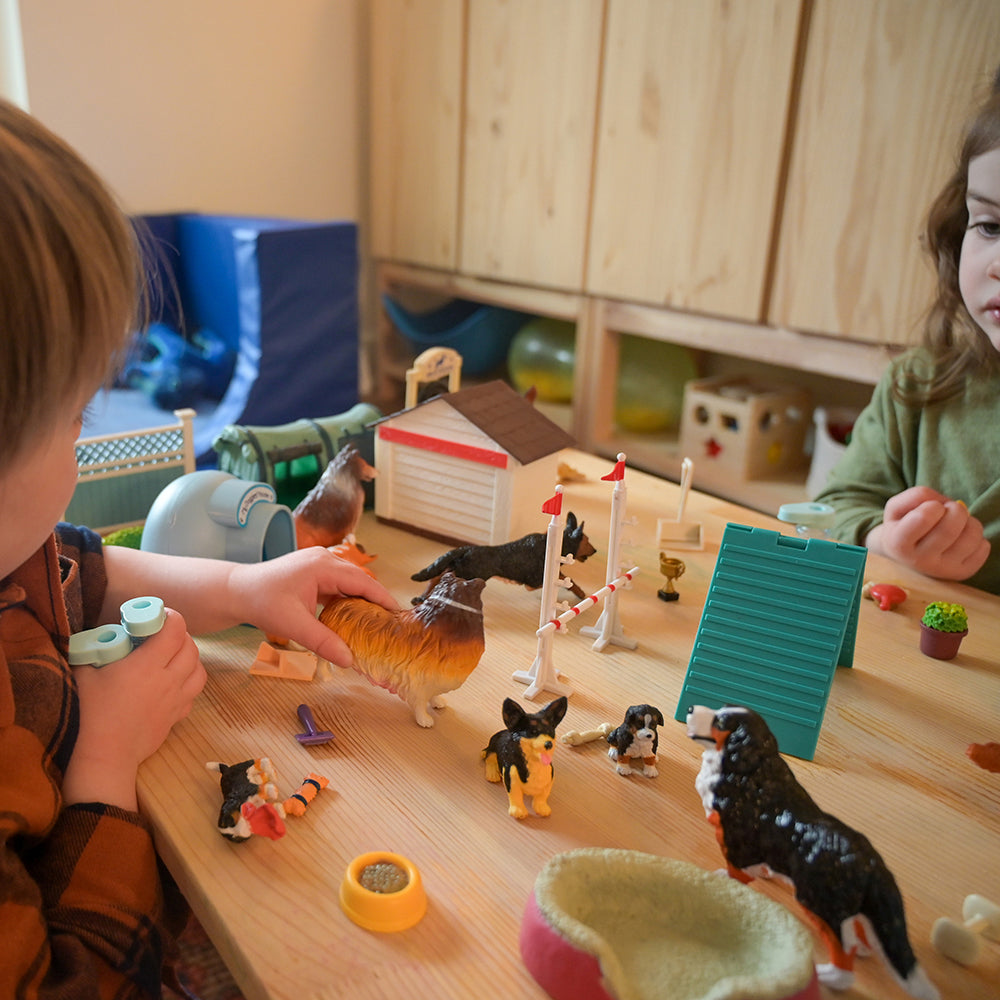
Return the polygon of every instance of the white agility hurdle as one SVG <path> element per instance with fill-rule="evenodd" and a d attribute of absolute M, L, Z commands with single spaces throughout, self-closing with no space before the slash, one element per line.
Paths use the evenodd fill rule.
<path fill-rule="evenodd" d="M 625 573 L 621 573 L 619 564 L 620 532 L 624 514 L 624 454 L 619 454 L 615 470 L 603 479 L 616 482 L 612 505 L 607 581 L 603 587 L 559 616 L 555 616 L 560 566 L 574 562 L 572 556 L 561 556 L 563 521 L 561 514 L 562 486 L 555 486 L 555 495 L 543 505 L 542 512 L 552 514 L 547 531 L 539 627 L 536 631 L 538 639 L 535 659 L 529 670 L 514 672 L 512 679 L 527 686 L 525 694 L 528 699 L 535 699 L 543 690 L 558 695 L 570 695 L 573 689 L 562 680 L 552 661 L 551 644 L 554 635 L 564 623 L 605 599 L 605 608 L 596 628 L 581 629 L 581 633 L 599 635 L 592 648 L 601 651 L 609 641 L 627 648 L 635 648 L 636 643 L 624 638 L 617 620 L 617 591 L 628 584 L 639 570 L 636 565 Z"/>
<path fill-rule="evenodd" d="M 578 603 L 559 616 L 548 621 L 535 632 L 540 637 L 547 633 L 558 630 L 566 623 L 582 612 L 597 604 L 604 597 L 609 595 L 632 580 L 639 571 L 639 566 L 635 566 Z"/>
<path fill-rule="evenodd" d="M 615 468 L 602 480 L 615 482 L 612 497 L 606 577 L 606 587 L 623 572 L 620 561 L 621 529 L 624 524 L 627 492 L 625 484 L 625 453 L 618 453 Z M 602 652 L 608 643 L 629 649 L 636 649 L 637 642 L 626 637 L 618 619 L 618 595 L 613 587 L 606 600 L 600 616 L 595 626 L 583 626 L 580 630 L 582 635 L 596 637 L 592 649 Z"/>

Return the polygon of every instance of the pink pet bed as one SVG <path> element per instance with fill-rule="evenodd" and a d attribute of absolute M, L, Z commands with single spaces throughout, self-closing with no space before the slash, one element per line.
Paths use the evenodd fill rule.
<path fill-rule="evenodd" d="M 786 908 L 741 883 L 687 863 L 632 851 L 587 848 L 556 855 L 542 868 L 526 907 L 520 934 L 520 949 L 526 967 L 553 1000 L 821 1000 L 813 963 L 813 941 L 810 933 Z"/>

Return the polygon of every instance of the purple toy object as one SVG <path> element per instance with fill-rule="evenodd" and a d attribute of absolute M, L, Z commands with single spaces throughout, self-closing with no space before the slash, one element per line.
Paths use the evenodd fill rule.
<path fill-rule="evenodd" d="M 312 745 L 326 743 L 334 738 L 334 733 L 330 731 L 319 731 L 316 726 L 313 714 L 308 704 L 299 704 L 297 711 L 298 717 L 305 728 L 305 732 L 296 734 L 296 738 L 302 745 Z"/>

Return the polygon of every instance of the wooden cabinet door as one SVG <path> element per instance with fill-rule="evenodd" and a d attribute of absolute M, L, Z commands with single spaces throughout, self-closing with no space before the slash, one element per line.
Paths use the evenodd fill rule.
<path fill-rule="evenodd" d="M 462 212 L 461 270 L 472 275 L 576 291 L 582 288 L 602 33 L 603 0 L 473 0 L 469 6 Z"/>
<path fill-rule="evenodd" d="M 775 283 L 768 318 L 774 324 L 872 342 L 905 343 L 933 293 L 933 275 L 919 248 L 919 235 L 929 204 L 952 169 L 964 119 L 1000 61 L 1000 2 L 993 0 L 816 0 L 809 31 L 784 214 L 780 230 Z"/>
<path fill-rule="evenodd" d="M 457 268 L 461 109 L 464 20 L 462 0 L 372 0 L 370 10 L 370 122 L 371 250 L 372 256 L 445 269 Z"/>
<path fill-rule="evenodd" d="M 590 293 L 756 321 L 760 319 L 793 75 L 801 6 L 798 0 L 610 0 L 587 280 Z"/>

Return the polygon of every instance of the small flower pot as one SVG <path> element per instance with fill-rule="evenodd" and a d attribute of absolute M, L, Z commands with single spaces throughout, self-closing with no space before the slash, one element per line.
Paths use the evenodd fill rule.
<path fill-rule="evenodd" d="M 920 649 L 925 655 L 942 660 L 951 660 L 958 654 L 962 640 L 968 633 L 968 628 L 960 632 L 947 632 L 929 627 L 921 622 Z"/>

